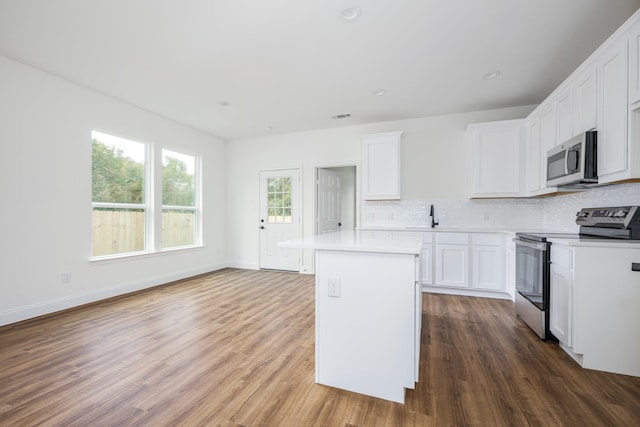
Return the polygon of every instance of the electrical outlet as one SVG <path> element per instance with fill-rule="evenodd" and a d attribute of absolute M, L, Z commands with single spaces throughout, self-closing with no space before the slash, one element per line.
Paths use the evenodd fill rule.
<path fill-rule="evenodd" d="M 340 297 L 340 293 L 341 289 L 340 279 L 334 278 L 329 278 L 328 281 L 328 296 L 331 297 Z"/>

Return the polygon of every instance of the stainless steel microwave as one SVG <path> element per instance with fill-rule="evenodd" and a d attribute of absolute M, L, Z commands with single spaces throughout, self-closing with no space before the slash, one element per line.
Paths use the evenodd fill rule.
<path fill-rule="evenodd" d="M 598 183 L 597 169 L 597 131 L 587 131 L 551 149 L 547 153 L 547 186 L 551 187 L 558 186 L 585 185 Z"/>

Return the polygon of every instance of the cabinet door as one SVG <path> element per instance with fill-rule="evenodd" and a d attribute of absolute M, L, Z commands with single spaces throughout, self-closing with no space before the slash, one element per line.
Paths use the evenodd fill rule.
<path fill-rule="evenodd" d="M 433 285 L 433 244 L 426 244 L 422 246 L 421 257 L 421 283 L 424 285 Z"/>
<path fill-rule="evenodd" d="M 546 152 L 557 144 L 556 117 L 556 105 L 555 100 L 550 100 L 548 104 L 543 107 L 540 111 L 541 141 L 542 153 L 544 158 L 546 158 Z"/>
<path fill-rule="evenodd" d="M 444 245 L 438 244 L 436 247 L 436 280 L 434 285 L 460 287 L 468 287 L 468 256 L 469 250 L 467 245 Z"/>
<path fill-rule="evenodd" d="M 628 158 L 627 143 L 627 119 L 628 109 L 627 96 L 628 48 L 626 38 L 621 38 L 618 42 L 609 47 L 602 55 L 597 67 L 599 97 L 598 98 L 598 174 L 602 182 L 609 182 L 617 178 L 606 177 L 606 175 L 626 171 Z"/>
<path fill-rule="evenodd" d="M 541 157 L 542 168 L 541 171 L 541 177 L 543 185 L 543 188 L 546 187 L 547 174 L 546 165 L 547 151 L 554 147 L 556 144 L 556 113 L 555 102 L 553 99 L 552 102 L 541 109 L 540 118 Z"/>
<path fill-rule="evenodd" d="M 557 110 L 557 122 L 556 131 L 557 129 L 556 142 L 559 144 L 569 139 L 573 136 L 574 103 L 572 86 L 569 86 L 559 92 L 556 105 Z"/>
<path fill-rule="evenodd" d="M 480 289 L 504 291 L 505 289 L 503 274 L 503 262 L 504 256 L 502 247 L 494 246 L 478 246 L 474 245 L 472 248 L 472 287 Z"/>
<path fill-rule="evenodd" d="M 640 20 L 630 29 L 629 36 L 629 103 L 632 104 L 640 101 Z"/>
<path fill-rule="evenodd" d="M 549 329 L 556 338 L 567 346 L 572 346 L 572 290 L 571 271 L 565 268 L 560 266 L 556 263 L 552 263 L 550 273 L 550 322 Z"/>
<path fill-rule="evenodd" d="M 539 117 L 535 117 L 529 120 L 527 130 L 527 192 L 534 192 L 546 187 L 542 181 L 542 170 L 543 164 L 541 154 L 541 129 Z"/>
<path fill-rule="evenodd" d="M 516 247 L 510 238 L 508 241 L 506 250 L 505 287 L 506 292 L 510 295 L 513 299 L 515 295 L 516 271 Z"/>
<path fill-rule="evenodd" d="M 574 131 L 572 136 L 593 129 L 597 127 L 597 96 L 596 67 L 592 66 L 586 70 L 576 78 L 573 88 L 574 94 Z"/>
<path fill-rule="evenodd" d="M 471 145 L 471 166 L 470 187 L 471 197 L 490 197 L 513 196 L 521 195 L 521 167 L 523 120 L 518 120 L 511 123 L 499 122 L 495 124 L 488 123 L 478 127 L 470 125 L 468 137 Z"/>
<path fill-rule="evenodd" d="M 387 200 L 400 199 L 400 142 L 401 132 L 391 132 L 386 133 L 367 135 L 362 136 L 363 142 L 364 200 Z"/>

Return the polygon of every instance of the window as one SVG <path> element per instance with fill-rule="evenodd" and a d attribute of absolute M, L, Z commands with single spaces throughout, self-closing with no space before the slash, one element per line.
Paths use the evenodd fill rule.
<path fill-rule="evenodd" d="M 175 248 L 193 246 L 199 243 L 199 202 L 197 198 L 199 183 L 198 157 L 160 148 L 150 144 L 133 141 L 94 131 L 92 135 L 92 257 L 108 257 L 158 251 Z M 153 191 L 153 183 L 161 179 L 162 187 Z M 163 167 L 154 168 L 155 164 Z"/>
<path fill-rule="evenodd" d="M 146 219 L 149 208 L 146 204 L 146 192 L 147 160 L 145 144 L 128 140 L 97 132 L 92 132 L 92 256 L 99 256 L 146 251 Z"/>
<path fill-rule="evenodd" d="M 162 149 L 162 180 L 163 184 L 162 191 L 162 247 L 166 248 L 191 245 L 195 244 L 197 219 L 195 179 L 196 161 L 195 157 Z"/>
<path fill-rule="evenodd" d="M 291 194 L 292 190 L 291 185 L 291 177 L 275 177 L 273 178 L 268 178 L 267 187 L 268 191 L 267 195 L 268 209 L 268 223 L 292 223 L 292 215 Z"/>

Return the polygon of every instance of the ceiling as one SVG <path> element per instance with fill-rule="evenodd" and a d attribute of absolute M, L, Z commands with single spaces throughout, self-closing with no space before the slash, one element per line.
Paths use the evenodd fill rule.
<path fill-rule="evenodd" d="M 640 6 L 640 0 L 304 0 L 0 0 L 0 54 L 227 140 L 258 136 L 539 103 Z M 344 8 L 359 8 L 360 16 L 351 22 L 342 18 Z M 485 80 L 483 76 L 493 70 L 501 71 L 497 79 Z M 348 113 L 352 117 L 335 120 L 332 116 Z M 387 92 L 380 97 L 372 93 L 380 88 Z"/>

